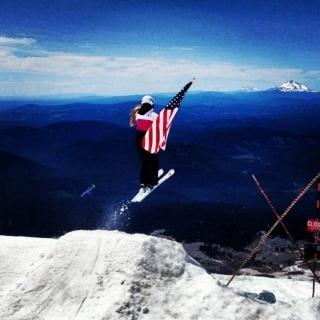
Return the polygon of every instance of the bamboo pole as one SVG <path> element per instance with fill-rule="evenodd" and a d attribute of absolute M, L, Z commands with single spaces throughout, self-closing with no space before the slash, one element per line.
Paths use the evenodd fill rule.
<path fill-rule="evenodd" d="M 291 234 L 286 226 L 282 220 L 280 223 L 286 233 L 288 237 L 290 242 L 296 247 L 299 252 L 300 255 L 303 260 L 307 265 L 312 273 L 315 280 L 316 279 L 320 285 L 320 280 L 319 278 L 316 274 L 314 270 L 314 269 L 309 262 L 304 256 L 304 254 L 302 250 L 298 244 L 293 238 Z M 270 207 L 277 218 L 279 221 L 280 217 L 280 216 L 278 212 L 275 208 L 270 199 L 262 187 L 255 175 L 252 175 L 252 177 L 262 195 Z"/>
<path fill-rule="evenodd" d="M 261 236 L 260 240 L 258 242 L 251 252 L 247 257 L 240 265 L 239 267 L 234 273 L 226 285 L 226 286 L 230 286 L 229 285 L 242 268 L 248 263 L 259 250 L 261 247 L 263 245 L 270 235 L 278 225 L 287 215 L 297 203 L 306 193 L 311 187 L 320 177 L 320 173 L 319 171 L 302 190 L 290 204 L 287 208 L 282 214 L 279 218 L 272 226 L 268 231 L 268 232 Z"/>
<path fill-rule="evenodd" d="M 314 269 L 313 269 L 314 271 L 313 284 L 312 297 L 316 296 L 315 295 L 315 281 L 317 276 L 316 275 L 317 259 L 318 258 L 317 255 L 317 246 L 319 234 L 319 230 L 316 234 L 315 239 L 315 246 L 314 263 Z"/>

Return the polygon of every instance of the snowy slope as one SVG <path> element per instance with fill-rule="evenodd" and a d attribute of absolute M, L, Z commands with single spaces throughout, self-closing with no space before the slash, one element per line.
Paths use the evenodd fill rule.
<path fill-rule="evenodd" d="M 287 92 L 310 92 L 311 90 L 305 85 L 292 80 L 285 82 L 276 87 L 270 90 L 276 91 Z"/>
<path fill-rule="evenodd" d="M 219 280 L 224 284 L 230 276 L 210 275 L 188 256 L 180 244 L 164 239 L 138 234 L 131 235 L 115 231 L 77 231 L 65 235 L 57 240 L 47 239 L 36 239 L 13 237 L 0 237 L 0 319 L 12 320 L 49 319 L 100 319 L 106 320 L 135 319 L 162 320 L 181 319 L 185 320 L 240 319 L 319 319 L 320 301 L 320 289 L 317 285 L 317 298 L 311 299 L 311 282 L 286 279 L 274 279 L 259 277 L 242 276 L 235 279 L 229 289 L 219 285 Z M 274 304 L 260 303 L 245 296 L 259 292 L 267 290 L 273 293 L 278 301 Z"/>

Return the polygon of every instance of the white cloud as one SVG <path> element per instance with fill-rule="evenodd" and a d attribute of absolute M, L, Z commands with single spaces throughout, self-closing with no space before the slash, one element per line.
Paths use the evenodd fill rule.
<path fill-rule="evenodd" d="M 171 47 L 167 48 L 170 50 L 185 51 L 193 51 L 197 48 L 193 47 L 178 47 L 174 46 L 176 47 Z"/>
<path fill-rule="evenodd" d="M 0 57 L 4 57 L 9 56 L 10 52 L 11 51 L 0 47 Z"/>
<path fill-rule="evenodd" d="M 320 70 L 310 70 L 312 71 L 307 71 L 306 74 L 307 77 L 319 77 L 320 75 Z"/>
<path fill-rule="evenodd" d="M 16 37 L 12 37 L 0 36 L 0 46 L 6 46 L 25 45 L 31 45 L 37 42 L 36 41 L 36 40 L 32 38 L 26 37 L 19 37 L 21 38 Z"/>
<path fill-rule="evenodd" d="M 268 88 L 289 79 L 294 79 L 298 81 L 311 81 L 319 75 L 319 70 L 306 71 L 296 68 L 264 68 L 253 66 L 246 66 L 222 62 L 211 62 L 207 63 L 193 60 L 171 59 L 144 57 L 131 57 L 95 56 L 57 52 L 50 52 L 43 56 L 32 56 L 24 57 L 16 56 L 13 51 L 0 48 L 0 71 L 9 74 L 20 74 L 16 81 L 8 83 L 0 83 L 0 95 L 31 94 L 77 93 L 82 94 L 124 94 L 166 91 L 174 91 L 194 76 L 198 78 L 196 90 L 231 90 L 248 87 Z"/>

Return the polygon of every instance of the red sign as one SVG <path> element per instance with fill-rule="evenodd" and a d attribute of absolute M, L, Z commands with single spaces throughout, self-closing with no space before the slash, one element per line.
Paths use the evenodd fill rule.
<path fill-rule="evenodd" d="M 320 230 L 320 220 L 318 219 L 309 219 L 307 222 L 307 231 L 312 232 L 319 232 Z"/>

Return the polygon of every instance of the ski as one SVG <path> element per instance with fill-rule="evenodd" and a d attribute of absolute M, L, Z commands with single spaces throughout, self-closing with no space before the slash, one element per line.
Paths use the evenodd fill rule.
<path fill-rule="evenodd" d="M 174 169 L 170 169 L 167 173 L 160 178 L 157 185 L 152 188 L 153 189 L 149 188 L 146 190 L 140 190 L 136 195 L 136 196 L 131 199 L 131 202 L 141 202 L 157 188 L 164 182 L 170 178 L 175 172 L 175 170 Z"/>

